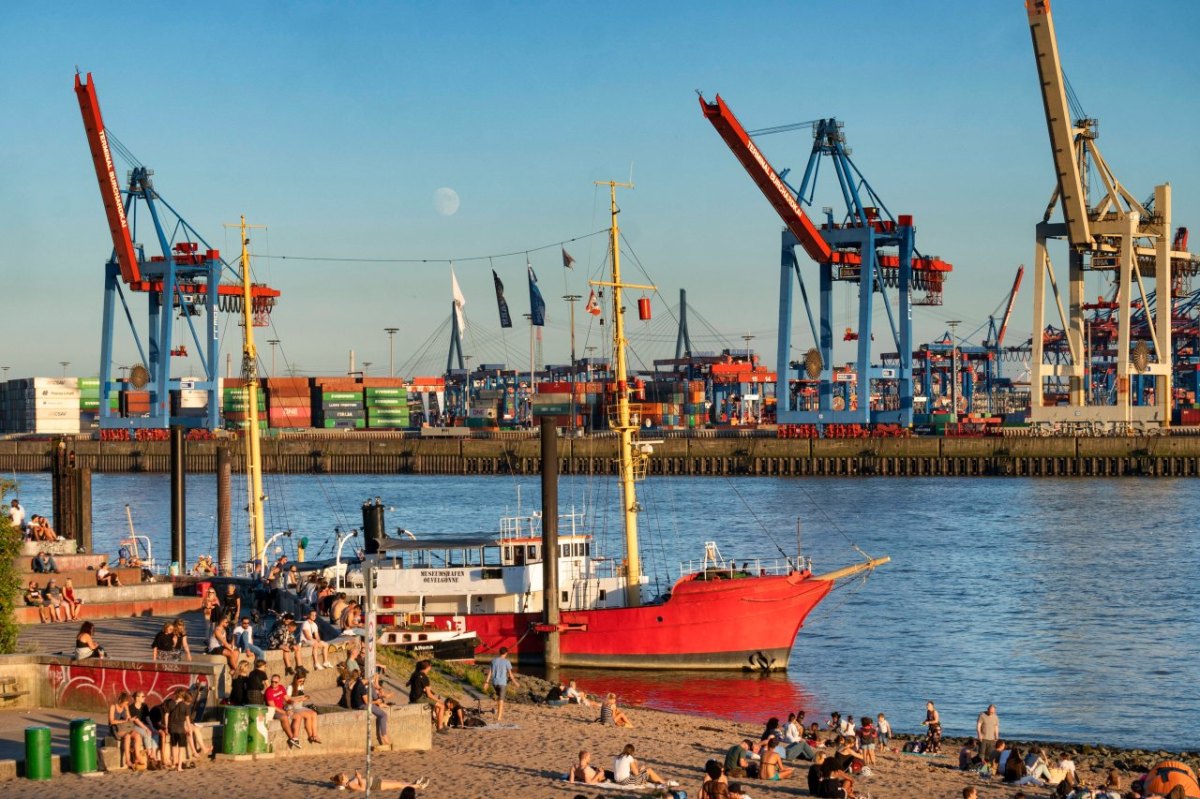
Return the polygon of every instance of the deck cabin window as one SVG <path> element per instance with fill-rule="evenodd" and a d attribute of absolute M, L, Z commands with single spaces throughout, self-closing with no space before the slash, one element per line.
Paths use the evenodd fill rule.
<path fill-rule="evenodd" d="M 538 560 L 538 549 L 537 545 L 528 545 L 527 550 L 527 559 L 530 563 Z"/>
<path fill-rule="evenodd" d="M 510 559 L 507 546 L 504 548 L 503 561 L 502 558 L 501 547 L 495 546 L 488 546 L 483 548 L 483 565 L 488 566 L 498 566 Z"/>
<path fill-rule="evenodd" d="M 483 562 L 482 557 L 482 550 L 477 547 L 466 549 L 466 565 L 471 566 L 481 566 Z"/>
<path fill-rule="evenodd" d="M 447 556 L 447 565 L 453 567 L 461 567 L 465 565 L 465 557 L 464 550 L 460 549 L 453 549 L 448 551 Z"/>

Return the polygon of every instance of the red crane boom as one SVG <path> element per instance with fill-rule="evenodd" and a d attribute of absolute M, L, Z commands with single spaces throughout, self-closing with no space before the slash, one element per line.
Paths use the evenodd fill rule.
<path fill-rule="evenodd" d="M 131 236 L 120 187 L 116 174 L 91 73 L 87 75 L 86 83 L 81 82 L 78 72 L 75 77 L 75 90 L 80 107 L 86 133 L 116 255 L 124 282 L 128 284 L 138 283 L 141 279 L 140 268 Z"/>
<path fill-rule="evenodd" d="M 1013 285 L 1008 298 L 1007 304 L 997 336 L 996 343 L 997 348 L 1001 347 L 1012 314 L 1015 302 L 1023 277 L 1025 267 L 1022 263 L 1018 268 Z"/>
<path fill-rule="evenodd" d="M 699 99 L 704 115 L 711 123 L 812 260 L 818 263 L 829 263 L 835 260 L 830 247 L 801 206 L 796 198 L 751 139 L 733 113 L 718 94 L 713 103 L 708 103 L 701 95 Z"/>

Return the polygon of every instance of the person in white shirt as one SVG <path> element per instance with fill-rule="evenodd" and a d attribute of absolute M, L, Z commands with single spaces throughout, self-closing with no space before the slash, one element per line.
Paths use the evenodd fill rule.
<path fill-rule="evenodd" d="M 648 780 L 655 784 L 664 785 L 665 781 L 649 767 L 640 767 L 634 755 L 635 750 L 633 744 L 627 744 L 620 755 L 614 760 L 614 782 L 620 785 L 644 785 Z"/>
<path fill-rule="evenodd" d="M 26 512 L 17 499 L 12 499 L 8 513 L 9 511 L 10 520 L 13 526 L 24 533 L 27 529 L 26 516 Z"/>
<path fill-rule="evenodd" d="M 325 668 L 334 668 L 328 659 L 328 647 L 321 637 L 317 619 L 317 610 L 310 610 L 300 628 L 300 637 L 299 646 L 304 647 L 312 647 L 313 653 L 313 664 L 315 670 L 321 670 Z"/>
<path fill-rule="evenodd" d="M 789 713 L 787 723 L 784 732 L 784 742 L 788 744 L 793 744 L 798 742 L 803 739 L 801 727 L 795 713 Z"/>

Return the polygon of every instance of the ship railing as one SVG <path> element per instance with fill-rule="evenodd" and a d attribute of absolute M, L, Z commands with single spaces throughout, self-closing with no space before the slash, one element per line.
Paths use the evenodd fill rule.
<path fill-rule="evenodd" d="M 757 558 L 741 560 L 734 559 L 717 561 L 709 559 L 697 559 L 680 562 L 680 577 L 692 574 L 702 574 L 712 577 L 731 579 L 759 576 L 771 576 L 786 575 L 797 570 L 796 560 L 784 558 L 764 559 Z"/>

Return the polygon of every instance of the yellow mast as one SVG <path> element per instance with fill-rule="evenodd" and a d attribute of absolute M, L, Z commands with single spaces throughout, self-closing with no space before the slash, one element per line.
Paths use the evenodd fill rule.
<path fill-rule="evenodd" d="M 597 181 L 595 185 L 606 185 L 610 188 L 612 281 L 590 281 L 590 285 L 611 287 L 613 299 L 613 314 L 612 318 L 614 370 L 617 387 L 617 416 L 615 420 L 610 419 L 610 427 L 619 433 L 619 471 L 621 480 L 625 538 L 626 607 L 636 607 L 641 605 L 640 588 L 641 571 L 638 543 L 637 514 L 639 510 L 636 496 L 633 451 L 633 438 L 638 426 L 632 422 L 629 403 L 630 388 L 628 378 L 622 300 L 622 288 L 655 290 L 654 286 L 621 283 L 620 272 L 618 210 L 614 191 L 618 187 L 633 189 L 633 184 L 610 181 Z"/>
<path fill-rule="evenodd" d="M 243 215 L 240 222 L 242 248 L 241 253 L 242 274 L 244 339 L 242 373 L 246 384 L 249 415 L 249 425 L 245 437 L 249 522 L 252 539 L 252 561 L 256 559 L 260 561 L 260 572 L 265 569 L 265 544 L 262 502 L 262 485 L 258 398 L 257 353 L 254 341 L 250 264 L 249 260 L 247 228 L 260 226 L 248 226 Z"/>

